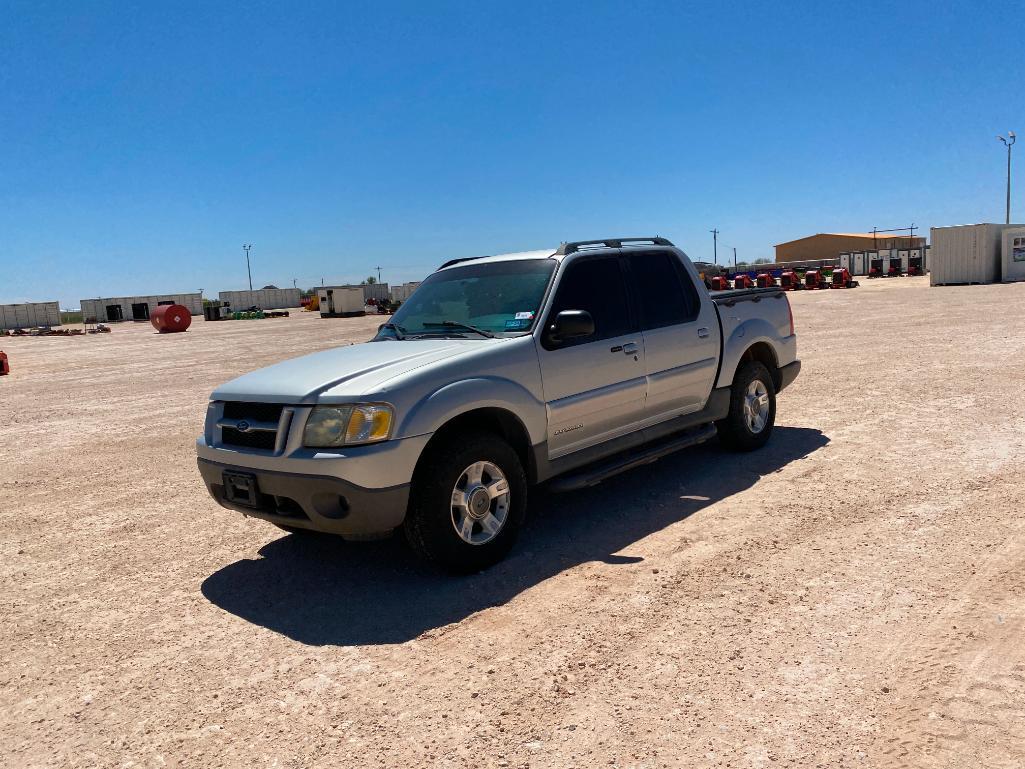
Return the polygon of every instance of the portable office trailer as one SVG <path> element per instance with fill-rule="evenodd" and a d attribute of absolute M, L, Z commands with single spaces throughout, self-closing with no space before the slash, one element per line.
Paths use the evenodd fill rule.
<path fill-rule="evenodd" d="M 0 305 L 0 330 L 8 330 L 33 328 L 41 326 L 53 327 L 62 325 L 59 306 L 58 302 L 37 302 Z"/>
<path fill-rule="evenodd" d="M 269 289 L 229 291 L 221 291 L 218 295 L 219 300 L 223 305 L 226 301 L 233 311 L 245 310 L 254 306 L 262 310 L 295 308 L 300 306 L 301 292 L 298 288 L 287 288 L 283 289 Z"/>
<path fill-rule="evenodd" d="M 852 254 L 849 252 L 842 252 L 839 256 L 840 261 L 839 265 L 841 269 L 848 269 L 850 272 L 852 269 Z"/>
<path fill-rule="evenodd" d="M 1020 227 L 1024 225 L 1010 225 L 987 223 L 931 228 L 929 259 L 930 285 L 989 283 L 999 281 L 1001 277 L 1002 247 L 1002 232 L 1010 227 Z"/>
<path fill-rule="evenodd" d="M 187 308 L 191 315 L 203 315 L 202 293 L 195 293 L 82 299 L 80 305 L 84 320 L 99 322 L 116 322 L 126 320 L 149 321 L 150 313 L 159 305 L 178 304 Z"/>
<path fill-rule="evenodd" d="M 364 294 L 361 286 L 330 286 L 317 288 L 317 292 L 321 317 L 351 317 L 365 314 L 365 303 Z"/>
<path fill-rule="evenodd" d="M 855 252 L 852 260 L 853 264 L 851 271 L 854 275 L 863 276 L 868 274 L 868 262 L 866 252 Z"/>
<path fill-rule="evenodd" d="M 1002 234 L 1002 282 L 1008 282 L 1025 281 L 1025 227 L 1007 227 Z"/>

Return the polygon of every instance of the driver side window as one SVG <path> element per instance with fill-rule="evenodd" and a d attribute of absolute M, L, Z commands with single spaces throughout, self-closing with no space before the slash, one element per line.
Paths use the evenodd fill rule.
<path fill-rule="evenodd" d="M 595 335 L 567 341 L 560 346 L 570 346 L 618 337 L 636 330 L 630 311 L 626 290 L 626 284 L 618 257 L 600 257 L 579 260 L 570 264 L 560 282 L 548 321 L 549 326 L 560 311 L 569 310 L 583 310 L 591 313 L 595 326 Z"/>

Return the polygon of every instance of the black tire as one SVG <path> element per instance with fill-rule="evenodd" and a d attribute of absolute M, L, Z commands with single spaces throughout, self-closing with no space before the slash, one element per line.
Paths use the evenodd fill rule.
<path fill-rule="evenodd" d="M 414 551 L 426 562 L 447 571 L 462 573 L 480 571 L 502 560 L 513 545 L 525 516 L 527 497 L 527 479 L 520 460 L 515 451 L 501 438 L 491 433 L 473 433 L 448 439 L 431 447 L 418 468 L 413 481 L 408 512 L 403 527 L 408 541 Z M 491 539 L 481 544 L 472 544 L 464 539 L 457 530 L 455 520 L 461 516 L 452 499 L 458 483 L 467 484 L 467 477 L 463 472 L 478 462 L 490 463 L 503 475 L 508 484 L 509 491 L 504 522 Z M 471 523 L 472 538 L 489 536 L 480 523 Z M 496 511 L 499 502 L 492 499 L 489 510 Z"/>
<path fill-rule="evenodd" d="M 772 377 L 764 364 L 757 361 L 749 361 L 740 365 L 736 373 L 731 390 L 730 410 L 727 416 L 716 423 L 720 442 L 727 448 L 734 451 L 751 451 L 762 447 L 768 440 L 773 430 L 776 408 L 776 392 Z M 756 381 L 760 382 L 768 398 L 768 415 L 763 427 L 757 431 L 753 429 L 745 413 L 745 402 L 749 387 Z"/>

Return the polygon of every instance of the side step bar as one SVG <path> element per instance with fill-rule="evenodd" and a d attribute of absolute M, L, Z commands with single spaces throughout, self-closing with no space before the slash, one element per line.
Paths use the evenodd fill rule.
<path fill-rule="evenodd" d="M 572 491 L 594 486 L 609 478 L 634 468 L 651 463 L 679 450 L 697 445 L 714 437 L 717 432 L 715 424 L 711 423 L 645 447 L 630 451 L 552 480 L 548 484 L 548 488 L 556 492 Z"/>

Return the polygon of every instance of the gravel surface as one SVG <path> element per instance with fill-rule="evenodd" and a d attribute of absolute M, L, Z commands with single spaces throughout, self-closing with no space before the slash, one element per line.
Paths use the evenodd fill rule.
<path fill-rule="evenodd" d="M 861 289 L 792 294 L 804 371 L 779 400 L 776 434 L 765 449 L 743 457 L 701 446 L 573 495 L 534 492 L 527 529 L 511 559 L 485 573 L 463 578 L 440 577 L 413 564 L 400 539 L 366 544 L 296 537 L 215 506 L 200 483 L 193 454 L 209 391 L 226 379 L 279 359 L 367 338 L 377 319 L 324 320 L 297 312 L 290 319 L 194 324 L 187 334 L 158 336 L 149 325 L 117 325 L 109 336 L 0 340 L 13 372 L 0 380 L 0 585 L 0 763 L 5 767 L 410 767 L 749 767 L 796 766 L 1020 767 L 1025 760 L 1025 578 L 1022 389 L 1025 365 L 1025 284 L 937 288 L 915 278 L 863 282 Z"/>

